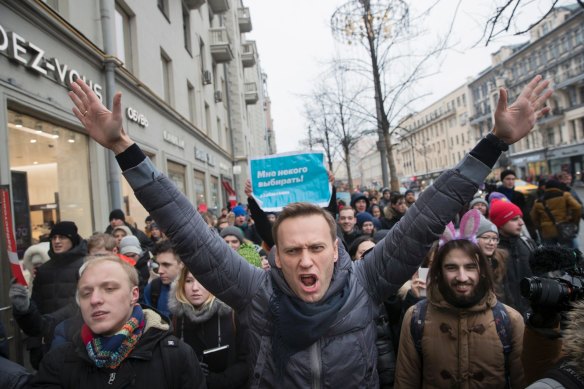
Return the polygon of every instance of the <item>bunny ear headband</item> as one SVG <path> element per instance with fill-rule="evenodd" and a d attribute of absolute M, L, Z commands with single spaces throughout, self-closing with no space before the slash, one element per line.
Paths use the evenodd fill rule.
<path fill-rule="evenodd" d="M 473 209 L 464 214 L 461 220 L 458 234 L 452 222 L 448 223 L 443 234 L 440 238 L 439 245 L 440 247 L 452 240 L 456 240 L 465 239 L 477 245 L 477 241 L 476 234 L 479 228 L 481 215 L 480 211 Z"/>

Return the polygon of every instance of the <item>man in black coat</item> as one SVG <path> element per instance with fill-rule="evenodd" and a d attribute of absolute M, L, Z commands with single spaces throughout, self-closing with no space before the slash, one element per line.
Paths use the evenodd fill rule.
<path fill-rule="evenodd" d="M 49 352 L 42 361 L 38 374 L 33 378 L 30 387 L 35 388 L 57 387 L 64 388 L 170 388 L 205 388 L 205 379 L 192 349 L 173 335 L 171 326 L 162 316 L 152 309 L 142 308 L 138 303 L 138 275 L 134 267 L 114 255 L 90 259 L 82 266 L 76 292 L 76 298 L 84 322 L 72 342 L 67 342 Z"/>
<path fill-rule="evenodd" d="M 63 221 L 54 225 L 50 233 L 50 248 L 48 254 L 51 259 L 39 267 L 33 282 L 32 295 L 29 299 L 28 288 L 18 284 L 11 285 L 9 294 L 13 307 L 13 314 L 19 326 L 29 338 L 27 340 L 27 347 L 30 351 L 30 360 L 33 367 L 37 368 L 44 353 L 50 346 L 55 326 L 75 313 L 76 309 L 73 305 L 78 271 L 87 253 L 87 243 L 79 236 L 76 224 L 71 221 Z"/>

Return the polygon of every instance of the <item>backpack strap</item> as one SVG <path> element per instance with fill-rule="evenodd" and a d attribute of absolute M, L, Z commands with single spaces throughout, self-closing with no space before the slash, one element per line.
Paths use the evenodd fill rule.
<path fill-rule="evenodd" d="M 505 375 L 506 387 L 507 389 L 511 388 L 510 369 L 510 363 L 509 361 L 512 348 L 512 331 L 510 318 L 505 307 L 501 302 L 497 301 L 496 305 L 492 307 L 492 310 L 497 332 L 498 335 L 503 347 L 505 370 Z"/>
<path fill-rule="evenodd" d="M 182 361 L 179 350 L 179 339 L 173 335 L 169 335 L 161 340 L 160 343 L 164 372 L 167 385 L 167 388 L 181 388 L 180 374 L 174 374 L 173 371 L 175 371 L 177 367 L 181 365 Z"/>
<path fill-rule="evenodd" d="M 161 292 L 162 284 L 162 280 L 161 282 L 160 278 L 156 278 L 151 282 L 150 297 L 151 302 L 153 308 L 158 309 L 157 305 Z"/>
<path fill-rule="evenodd" d="M 412 314 L 410 325 L 410 329 L 413 342 L 417 352 L 420 358 L 422 358 L 422 340 L 427 309 L 428 302 L 427 299 L 422 299 L 415 305 Z"/>
<path fill-rule="evenodd" d="M 584 385 L 584 376 L 572 366 L 564 359 L 557 365 L 546 373 L 546 377 L 554 380 L 558 382 L 561 386 L 557 386 L 554 388 L 566 388 L 564 389 L 582 388 Z"/>

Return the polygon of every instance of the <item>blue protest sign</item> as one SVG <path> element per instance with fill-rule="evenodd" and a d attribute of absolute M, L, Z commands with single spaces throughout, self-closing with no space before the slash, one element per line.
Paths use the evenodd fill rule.
<path fill-rule="evenodd" d="M 328 174 L 324 164 L 324 152 L 312 152 L 310 153 L 298 153 L 250 158 L 249 164 L 253 196 L 264 211 L 278 212 L 289 203 L 296 202 L 309 202 L 325 208 L 329 203 L 331 195 L 331 189 L 328 179 Z"/>

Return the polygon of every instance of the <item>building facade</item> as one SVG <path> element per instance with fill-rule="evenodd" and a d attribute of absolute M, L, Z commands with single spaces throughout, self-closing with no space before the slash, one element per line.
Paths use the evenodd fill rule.
<path fill-rule="evenodd" d="M 539 121 L 528 136 L 512 146 L 499 160 L 498 167 L 514 167 L 519 177 L 529 180 L 566 170 L 572 172 L 578 180 L 583 180 L 584 146 L 584 11 L 577 5 L 572 7 L 558 7 L 530 32 L 530 41 L 514 46 L 504 46 L 492 55 L 492 64 L 475 78 L 421 111 L 404 118 L 399 125 L 402 129 L 397 145 L 396 162 L 400 179 L 406 186 L 418 181 L 423 186 L 428 184 L 444 170 L 456 164 L 477 142 L 493 128 L 493 116 L 497 104 L 499 87 L 505 87 L 509 94 L 509 101 L 513 102 L 526 84 L 538 73 L 551 81 L 555 92 L 550 101 L 551 113 Z"/>
<path fill-rule="evenodd" d="M 465 84 L 419 112 L 408 116 L 401 121 L 396 131 L 398 141 L 395 147 L 397 173 L 403 186 L 415 188 L 424 187 L 432 183 L 444 169 L 458 162 L 474 144 L 474 140 L 468 120 L 469 116 L 470 103 L 468 95 L 468 89 Z"/>
<path fill-rule="evenodd" d="M 60 220 L 74 220 L 84 238 L 93 232 L 105 230 L 116 192 L 121 206 L 141 227 L 147 214 L 137 201 L 108 152 L 91 140 L 72 113 L 72 105 L 67 95 L 68 85 L 78 77 L 82 77 L 106 104 L 117 90 L 123 93 L 123 127 L 154 162 L 195 205 L 206 204 L 209 209 L 220 209 L 227 203 L 229 195 L 225 188 L 233 187 L 242 199 L 247 169 L 247 157 L 274 153 L 275 144 L 265 78 L 261 69 L 255 42 L 246 40 L 246 33 L 252 29 L 249 9 L 239 0 L 144 1 L 134 0 L 23 0 L 0 0 L 0 185 L 10 185 L 19 253 L 49 231 L 51 224 Z"/>
<path fill-rule="evenodd" d="M 558 7 L 530 32 L 530 40 L 524 44 L 502 48 L 492 55 L 492 65 L 469 84 L 473 103 L 473 114 L 471 121 L 476 140 L 492 129 L 492 116 L 496 107 L 499 87 L 505 87 L 509 92 L 509 98 L 512 102 L 521 90 L 537 73 L 552 81 L 554 93 L 549 103 L 552 112 L 538 121 L 535 127 L 528 136 L 510 147 L 506 157 L 499 161 L 500 165 L 514 167 L 520 177 L 532 180 L 564 170 L 574 173 L 578 179 L 582 179 L 584 151 L 584 11 L 579 5 L 571 7 Z"/>

